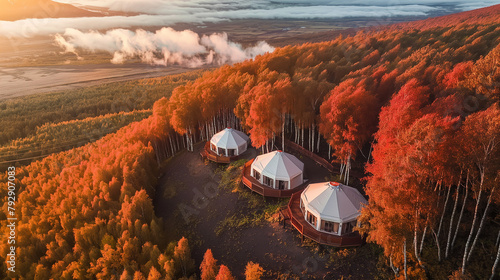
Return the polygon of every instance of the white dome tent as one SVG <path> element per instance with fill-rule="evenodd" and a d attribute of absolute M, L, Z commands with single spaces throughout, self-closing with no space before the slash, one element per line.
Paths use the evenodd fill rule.
<path fill-rule="evenodd" d="M 357 189 L 334 182 L 322 182 L 308 185 L 305 190 L 301 193 L 300 202 L 300 208 L 306 221 L 318 231 L 336 235 L 341 235 L 351 233 L 356 225 L 358 216 L 362 207 L 367 204 L 367 200 L 361 195 Z"/>
<path fill-rule="evenodd" d="M 240 131 L 239 131 L 229 127 L 213 135 L 210 141 L 210 150 L 216 154 L 221 156 L 230 157 L 237 156 L 245 152 L 247 149 L 249 138 L 246 134 Z"/>
<path fill-rule="evenodd" d="M 304 163 L 292 155 L 279 150 L 258 156 L 257 156 L 251 165 L 251 176 L 253 177 L 262 184 L 274 189 L 285 190 L 292 189 L 304 183 L 303 177 Z"/>

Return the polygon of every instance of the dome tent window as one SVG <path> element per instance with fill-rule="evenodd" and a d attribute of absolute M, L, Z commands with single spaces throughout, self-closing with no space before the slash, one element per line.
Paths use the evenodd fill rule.
<path fill-rule="evenodd" d="M 258 171 L 254 170 L 253 171 L 253 177 L 258 180 L 260 180 L 261 176 L 261 175 Z"/>
<path fill-rule="evenodd" d="M 341 233 L 348 233 L 353 232 L 353 230 L 357 223 L 356 221 L 352 221 L 352 222 L 345 223 L 343 226 L 343 232 Z"/>
<path fill-rule="evenodd" d="M 271 187 L 273 187 L 273 180 L 270 178 L 266 176 L 263 176 L 263 183 L 268 186 Z"/>
<path fill-rule="evenodd" d="M 326 221 L 323 220 L 321 229 L 324 231 L 334 233 L 338 233 L 339 223 L 332 222 Z"/>
<path fill-rule="evenodd" d="M 286 181 L 278 180 L 278 189 L 282 190 L 287 189 L 288 189 L 288 182 Z"/>
<path fill-rule="evenodd" d="M 312 215 L 314 214 L 308 213 L 307 216 L 307 220 L 311 225 L 316 226 L 316 222 L 317 220 L 316 216 Z"/>

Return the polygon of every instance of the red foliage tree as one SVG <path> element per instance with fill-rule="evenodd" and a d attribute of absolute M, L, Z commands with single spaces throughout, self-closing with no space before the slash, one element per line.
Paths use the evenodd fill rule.
<path fill-rule="evenodd" d="M 341 160 L 344 165 L 350 166 L 350 160 L 355 158 L 357 153 L 370 138 L 375 131 L 376 127 L 376 118 L 380 107 L 377 98 L 366 90 L 366 82 L 352 79 L 345 81 L 338 86 L 330 93 L 330 97 L 321 105 L 321 116 L 319 129 L 324 136 L 335 151 L 334 155 Z"/>
<path fill-rule="evenodd" d="M 217 260 L 213 258 L 212 251 L 208 248 L 204 255 L 203 260 L 200 266 L 201 274 L 201 279 L 204 280 L 214 280 L 217 274 Z"/>
<path fill-rule="evenodd" d="M 219 269 L 219 271 L 215 279 L 216 280 L 234 280 L 234 278 L 231 273 L 228 267 L 224 265 L 221 265 Z"/>

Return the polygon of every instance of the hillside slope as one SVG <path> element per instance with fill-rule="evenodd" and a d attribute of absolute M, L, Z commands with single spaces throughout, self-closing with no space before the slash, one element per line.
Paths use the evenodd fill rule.
<path fill-rule="evenodd" d="M 72 17 L 96 17 L 104 15 L 102 14 L 81 9 L 69 4 L 60 3 L 49 0 L 13 0 L 11 1 L 2 1 L 0 12 L 0 20 L 7 21 L 12 21 L 29 18 L 49 18 Z"/>
<path fill-rule="evenodd" d="M 492 6 L 469 11 L 454 14 L 432 18 L 411 22 L 402 23 L 390 26 L 392 27 L 399 28 L 416 29 L 425 30 L 437 27 L 446 27 L 466 25 L 479 24 L 492 24 L 500 22 L 500 4 Z"/>

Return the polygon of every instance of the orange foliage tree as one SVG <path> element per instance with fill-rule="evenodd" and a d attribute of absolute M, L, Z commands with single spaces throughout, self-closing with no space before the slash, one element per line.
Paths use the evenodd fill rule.
<path fill-rule="evenodd" d="M 245 274 L 246 280 L 260 280 L 262 277 L 265 271 L 258 263 L 255 263 L 251 261 L 247 263 L 245 270 Z"/>

